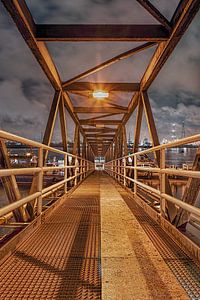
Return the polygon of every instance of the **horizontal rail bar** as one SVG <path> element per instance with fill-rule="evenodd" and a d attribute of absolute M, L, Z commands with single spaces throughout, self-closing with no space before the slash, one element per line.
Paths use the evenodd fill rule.
<path fill-rule="evenodd" d="M 88 172 L 89 171 L 91 171 L 89 170 L 87 171 L 82 171 L 84 172 L 79 173 L 76 175 L 72 176 L 57 183 L 46 188 L 42 190 L 42 194 L 46 194 L 44 193 L 48 192 L 53 189 L 59 186 L 64 184 L 65 183 L 74 179 L 77 177 L 81 176 L 83 174 Z"/>
<path fill-rule="evenodd" d="M 54 152 L 65 155 L 67 155 L 70 157 L 71 157 L 84 160 L 84 161 L 88 161 L 87 160 L 83 158 L 61 150 L 51 147 L 35 141 L 33 141 L 29 139 L 18 136 L 7 132 L 0 130 L 0 138 L 7 140 L 10 140 L 14 141 L 27 145 L 38 148 L 42 148 L 42 149 Z"/>
<path fill-rule="evenodd" d="M 126 156 L 115 159 L 108 162 L 106 163 L 110 163 L 113 162 L 117 160 L 121 160 L 131 158 L 138 155 L 154 152 L 163 149 L 165 149 L 177 147 L 191 143 L 198 142 L 200 141 L 200 134 L 196 134 L 198 135 L 195 135 L 180 139 L 176 141 L 156 146 L 145 150 L 139 151 L 135 153 L 129 154 L 131 155 L 126 155 Z"/>
<path fill-rule="evenodd" d="M 4 216 L 4 215 L 9 213 L 22 206 L 41 196 L 41 192 L 37 192 L 33 194 L 23 198 L 17 201 L 5 206 L 5 207 L 0 208 L 0 217 Z"/>
<path fill-rule="evenodd" d="M 52 167 L 54 166 L 50 167 L 43 167 L 42 169 L 43 171 L 58 170 L 67 169 L 76 168 L 77 166 L 73 165 L 72 166 L 68 166 L 56 167 L 58 166 Z M 79 167 L 81 166 L 78 166 L 78 168 Z"/>
<path fill-rule="evenodd" d="M 125 176 L 122 174 L 120 174 L 112 170 L 104 168 L 106 169 L 104 170 L 109 170 L 109 171 L 121 176 L 134 183 L 135 183 L 140 186 L 144 189 L 153 193 L 178 206 L 182 208 L 190 213 L 194 214 L 196 216 L 200 217 L 200 209 L 184 202 L 179 199 L 176 198 L 166 194 L 167 193 L 161 193 L 160 190 L 150 187 L 150 186 L 140 182 L 140 181 L 134 179 L 127 176 Z"/>
<path fill-rule="evenodd" d="M 172 175 L 177 175 L 185 177 L 200 178 L 200 171 L 183 170 L 182 169 L 181 169 L 165 168 L 167 169 L 161 169 L 161 171 L 159 172 Z"/>
<path fill-rule="evenodd" d="M 37 167 L 33 168 L 24 168 L 8 169 L 0 169 L 0 177 L 3 177 L 13 175 L 20 175 L 33 174 L 37 173 L 41 171 L 41 168 Z"/>
<path fill-rule="evenodd" d="M 184 202 L 173 197 L 164 193 L 161 193 L 161 197 L 162 197 L 171 202 L 177 205 L 190 213 L 192 213 L 197 216 L 200 217 L 200 209 Z"/>

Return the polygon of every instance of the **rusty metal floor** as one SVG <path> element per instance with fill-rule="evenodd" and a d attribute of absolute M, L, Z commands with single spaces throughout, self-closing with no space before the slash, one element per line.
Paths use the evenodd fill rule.
<path fill-rule="evenodd" d="M 5 263 L 1 266 L 0 281 L 0 299 L 28 299 L 78 299 L 101 299 L 101 276 L 100 253 L 100 220 L 99 185 L 94 183 L 95 177 L 89 177 L 86 183 L 82 184 L 65 203 L 58 207 L 45 221 L 30 238 L 21 245 L 14 254 L 9 257 Z M 89 183 L 90 187 L 90 191 L 85 199 L 85 189 Z"/>
<path fill-rule="evenodd" d="M 171 286 L 171 282 L 175 282 L 175 285 L 179 285 L 171 273 L 170 268 L 180 283 L 184 288 L 190 299 L 199 299 L 199 268 L 159 227 L 156 223 L 152 220 L 129 198 L 127 193 L 107 175 L 97 173 L 88 177 L 69 198 L 49 215 L 44 222 L 1 266 L 0 279 L 0 299 L 14 300 L 37 299 L 64 299 L 68 300 L 89 299 L 119 300 L 146 299 L 163 299 L 163 295 L 170 296 L 165 299 L 188 299 L 185 293 L 182 298 L 177 295 L 183 291 L 178 287 Z M 134 290 L 133 285 L 137 280 L 138 292 L 141 297 L 136 297 L 136 290 L 128 297 L 124 297 L 124 289 Z M 116 289 L 112 283 L 116 278 L 116 284 L 120 283 L 122 291 L 122 296 L 113 296 Z M 122 238 L 128 233 L 127 237 L 132 246 L 130 253 L 126 244 L 122 245 Z M 162 256 L 152 253 L 151 239 Z M 149 253 L 150 264 L 148 266 L 148 259 L 141 252 L 141 247 Z M 144 298 L 141 292 L 145 288 L 149 289 L 149 294 Z M 157 272 L 159 276 L 153 282 L 151 277 Z M 139 279 L 134 272 L 138 270 L 142 276 Z M 117 224 L 120 220 L 119 228 L 113 228 L 113 224 Z M 105 267 L 102 280 L 101 265 Z M 126 270 L 128 262 L 130 274 Z M 102 297 L 102 289 L 107 297 Z M 162 276 L 169 281 L 164 283 Z M 101 220 L 105 224 L 102 230 Z M 155 291 L 155 284 L 159 285 Z M 125 249 L 126 254 L 121 255 Z M 146 231 L 146 236 L 141 227 Z M 129 276 L 132 271 L 133 277 Z M 174 289 L 171 295 L 171 288 Z M 114 246 L 119 245 L 118 249 Z"/>

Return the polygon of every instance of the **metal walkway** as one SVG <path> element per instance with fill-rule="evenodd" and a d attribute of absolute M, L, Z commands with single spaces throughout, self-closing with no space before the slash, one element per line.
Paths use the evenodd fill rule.
<path fill-rule="evenodd" d="M 160 231 L 158 227 L 137 205 L 133 203 L 126 192 L 107 175 L 99 173 L 95 173 L 87 178 L 68 199 L 51 213 L 44 222 L 1 266 L 0 281 L 0 299 L 103 299 L 107 300 L 152 299 L 188 299 L 187 292 L 191 299 L 200 299 L 199 268 L 165 233 Z M 171 268 L 186 292 L 181 286 L 169 268 Z M 161 233 L 163 242 L 158 238 Z M 154 245 L 159 246 L 158 251 Z M 153 243 L 149 240 L 153 237 Z"/>

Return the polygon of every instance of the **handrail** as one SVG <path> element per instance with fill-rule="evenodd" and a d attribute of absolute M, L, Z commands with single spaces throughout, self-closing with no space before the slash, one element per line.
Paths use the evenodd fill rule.
<path fill-rule="evenodd" d="M 149 153 L 153 151 L 153 152 L 164 149 L 177 147 L 183 145 L 196 142 L 200 142 L 200 134 L 196 134 L 198 135 L 195 135 L 180 139 L 176 141 L 171 142 L 164 144 L 163 144 L 140 151 L 139 151 L 135 153 L 118 158 L 117 159 L 120 160 L 125 159 L 123 158 L 128 158 L 139 155 Z M 116 159 L 113 159 L 114 160 L 110 160 L 109 163 L 116 160 Z"/>
<path fill-rule="evenodd" d="M 80 159 L 87 160 L 79 156 L 77 156 L 72 154 L 46 145 L 35 141 L 33 141 L 29 139 L 12 134 L 5 131 L 0 130 L 0 139 L 10 140 L 13 141 L 17 142 L 30 146 L 38 148 L 42 148 L 42 149 L 54 152 L 65 155 L 66 154 L 71 157 L 77 158 Z"/>
<path fill-rule="evenodd" d="M 179 140 L 164 144 L 141 151 L 112 160 L 105 163 L 105 171 L 119 181 L 123 178 L 124 186 L 127 186 L 127 181 L 134 183 L 134 194 L 137 195 L 137 187 L 139 186 L 144 190 L 157 196 L 160 202 L 160 213 L 164 218 L 166 215 L 166 201 L 168 201 L 188 212 L 195 215 L 199 222 L 200 220 L 200 208 L 196 207 L 192 205 L 182 201 L 166 193 L 166 175 L 171 175 L 192 178 L 200 179 L 200 171 L 192 170 L 187 170 L 172 168 L 167 168 L 165 164 L 166 149 L 177 147 L 191 143 L 196 142 L 200 142 L 200 134 L 199 134 L 188 137 Z M 142 171 L 154 173 L 158 173 L 159 177 L 160 188 L 156 189 L 138 180 L 138 171 Z M 142 154 L 150 153 L 154 153 L 156 152 L 160 152 L 160 161 L 158 165 L 154 167 L 150 166 L 142 166 L 138 165 L 138 156 Z M 128 170 L 134 170 L 134 176 L 127 176 Z M 128 165 L 127 160 L 128 158 L 132 158 L 133 165 Z M 130 173 L 133 174 L 133 172 Z"/>
<path fill-rule="evenodd" d="M 67 193 L 67 188 L 66 184 L 70 181 L 72 185 L 70 187 L 78 185 L 78 177 L 80 182 L 94 170 L 94 163 L 93 163 L 85 158 L 78 156 L 72 154 L 37 142 L 16 135 L 0 130 L 0 139 L 6 140 L 10 140 L 24 144 L 38 149 L 38 159 L 37 166 L 33 167 L 21 168 L 0 169 L 0 177 L 12 176 L 19 175 L 33 175 L 37 174 L 37 191 L 30 195 L 22 198 L 1 208 L 0 209 L 0 217 L 12 212 L 17 209 L 34 200 L 37 200 L 37 215 L 40 215 L 42 212 L 42 199 L 53 193 L 57 190 L 64 186 L 64 193 Z M 46 150 L 60 154 L 64 155 L 64 164 L 61 166 L 44 166 L 45 163 L 43 159 L 43 151 Z M 45 173 L 52 170 L 63 170 L 64 179 L 45 188 L 43 188 L 43 177 Z M 68 164 L 68 157 L 75 158 L 75 164 L 72 165 Z M 69 176 L 68 170 L 72 170 L 71 171 Z M 13 186 L 14 190 L 17 186 Z"/>

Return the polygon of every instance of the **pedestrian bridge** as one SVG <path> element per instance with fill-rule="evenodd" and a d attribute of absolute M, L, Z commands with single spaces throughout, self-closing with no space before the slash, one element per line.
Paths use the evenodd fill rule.
<path fill-rule="evenodd" d="M 200 295 L 200 250 L 197 236 L 192 236 L 188 230 L 183 232 L 177 229 L 180 221 L 185 224 L 193 224 L 199 233 L 200 209 L 194 205 L 189 204 L 166 193 L 166 181 L 165 174 L 172 175 L 186 176 L 196 181 L 200 176 L 199 171 L 167 168 L 163 164 L 165 149 L 200 139 L 199 135 L 154 148 L 146 149 L 144 153 L 161 151 L 161 165 L 152 167 L 140 166 L 138 159 L 142 152 L 137 153 L 105 163 L 105 171 L 94 171 L 94 163 L 82 158 L 51 147 L 4 132 L 0 131 L 2 152 L 5 145 L 3 141 L 10 140 L 22 143 L 37 150 L 38 160 L 37 166 L 29 166 L 18 168 L 5 168 L 0 170 L 0 175 L 5 188 L 10 184 L 10 192 L 18 194 L 19 199 L 0 208 L 0 214 L 1 246 L 0 250 L 1 268 L 1 280 L 0 291 L 1 299 L 164 299 L 199 299 Z M 43 158 L 45 151 L 56 153 L 63 156 L 64 166 L 45 166 Z M 20 190 L 17 183 L 19 176 L 32 176 L 32 184 L 28 195 L 20 196 Z M 141 172 L 159 173 L 160 185 L 158 189 L 149 185 L 145 178 L 141 179 Z M 57 182 L 47 181 L 48 175 L 51 170 L 63 170 L 62 178 L 57 177 Z M 175 222 L 170 222 L 169 212 L 174 212 L 175 208 L 176 214 Z"/>
<path fill-rule="evenodd" d="M 200 8 L 200 0 L 180 0 L 170 21 L 149 1 L 137 0 L 140 9 L 151 16 L 152 24 L 122 24 L 45 24 L 37 24 L 30 10 L 32 1 L 16 0 L 2 0 L 3 5 L 16 26 L 34 58 L 46 76 L 54 92 L 42 143 L 0 130 L 0 274 L 0 299 L 72 299 L 134 300 L 155 299 L 200 300 L 200 201 L 199 197 L 200 183 L 200 134 L 174 139 L 165 145 L 160 143 L 149 96 L 149 89 L 165 63 L 172 53 Z M 54 60 L 49 51 L 49 44 L 54 42 L 63 43 L 100 42 L 130 42 L 136 46 L 70 78 L 61 78 Z M 119 82 L 103 82 L 94 77 L 94 81 L 80 81 L 124 59 L 138 56 L 142 53 L 149 60 L 142 77 L 135 82 L 122 82 L 124 74 L 120 68 Z M 61 147 L 51 147 L 57 118 L 60 122 Z M 150 142 L 141 149 L 140 135 L 144 119 L 146 121 Z M 127 143 L 127 127 L 132 128 L 133 144 Z M 72 123 L 74 127 L 73 139 L 69 139 Z M 189 162 L 186 156 L 187 152 L 193 153 Z M 95 160 L 99 162 L 99 170 L 95 170 Z M 40 100 L 41 95 L 35 95 L 35 99 Z M 133 73 L 136 68 L 133 60 Z M 61 5 L 58 0 L 55 5 Z M 34 14 L 38 11 L 34 8 Z"/>

